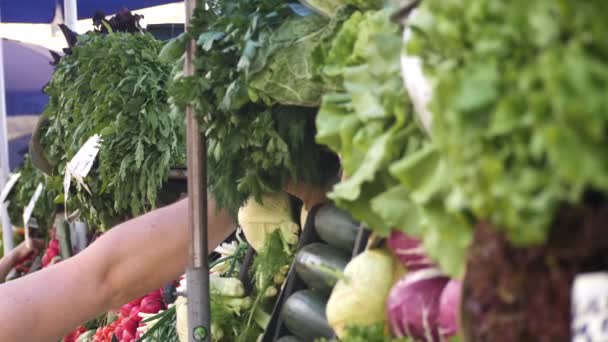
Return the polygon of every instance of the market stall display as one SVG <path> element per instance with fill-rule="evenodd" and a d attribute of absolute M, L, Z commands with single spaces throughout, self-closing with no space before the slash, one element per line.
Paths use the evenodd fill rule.
<path fill-rule="evenodd" d="M 212 2 L 197 7 L 188 32 L 163 44 L 137 27 L 137 16 L 124 12 L 114 20 L 97 19 L 97 31 L 74 37 L 67 55 L 60 59 L 47 91 L 51 100 L 40 128 L 40 145 L 52 172 L 46 177 L 25 160 L 20 182 L 9 198 L 15 220 L 40 182 L 48 189 L 33 214 L 51 241 L 40 262 L 44 268 L 57 261 L 65 242 L 50 219 L 58 204 L 64 203 L 90 225 L 90 238 L 113 224 L 155 208 L 163 189 L 177 199 L 182 192 L 167 185 L 169 170 L 185 166 L 184 113 L 187 105 L 193 108 L 206 141 L 208 188 L 218 205 L 238 219 L 239 230 L 210 255 L 210 341 L 342 341 L 346 342 L 567 341 L 585 329 L 572 330 L 572 284 L 578 274 L 605 270 L 608 265 L 608 241 L 602 227 L 607 219 L 608 166 L 602 148 L 606 141 L 606 44 L 601 40 L 606 6 L 598 0 L 585 3 L 461 1 L 326 1 L 238 0 Z M 118 311 L 77 328 L 63 341 L 187 341 L 189 336 L 187 277 L 125 305 Z M 89 175 L 62 197 L 65 166 L 93 134 L 101 135 L 100 150 Z M 188 40 L 197 42 L 193 76 L 182 73 Z M 309 206 L 309 191 L 328 195 L 324 204 Z M 402 63 L 410 57 L 420 62 L 418 71 Z M 36 261 L 32 259 L 19 266 L 24 274 Z"/>

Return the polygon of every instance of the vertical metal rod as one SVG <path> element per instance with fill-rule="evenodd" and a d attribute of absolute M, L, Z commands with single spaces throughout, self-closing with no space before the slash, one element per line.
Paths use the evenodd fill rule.
<path fill-rule="evenodd" d="M 210 303 L 207 234 L 208 227 L 207 212 L 206 142 L 200 130 L 199 124 L 192 107 L 187 106 L 187 146 L 188 168 L 189 217 L 191 237 L 190 254 L 190 262 L 187 271 L 188 325 L 190 342 L 210 341 Z M 184 75 L 189 76 L 194 75 L 195 41 L 191 39 L 187 45 Z M 185 0 L 186 12 L 186 27 L 188 30 L 190 21 L 196 7 L 197 0 Z"/>
<path fill-rule="evenodd" d="M 69 28 L 74 31 L 78 31 L 77 30 L 76 24 L 78 19 L 77 10 L 77 0 L 64 0 L 64 24 Z"/>
<path fill-rule="evenodd" d="M 0 38 L 0 189 L 2 189 L 9 176 L 10 169 L 9 165 L 8 140 L 6 114 L 5 81 L 4 68 L 3 43 L 3 40 Z M 0 215 L 2 227 L 4 250 L 5 254 L 13 249 L 13 235 L 12 228 L 6 205 L 0 203 Z M 1 12 L 0 14 L 0 23 L 1 21 Z"/>

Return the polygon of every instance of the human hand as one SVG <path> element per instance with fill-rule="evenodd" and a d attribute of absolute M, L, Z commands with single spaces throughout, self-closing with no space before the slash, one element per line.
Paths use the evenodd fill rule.
<path fill-rule="evenodd" d="M 319 204 L 326 202 L 326 194 L 328 190 L 324 187 L 307 183 L 301 182 L 297 183 L 291 182 L 287 186 L 286 191 L 290 194 L 298 198 L 303 201 L 303 204 L 306 210 L 310 210 L 311 208 Z"/>
<path fill-rule="evenodd" d="M 45 244 L 43 240 L 39 239 L 30 239 L 28 244 L 26 240 L 24 241 L 14 248 L 11 252 L 13 254 L 15 262 L 19 262 L 29 256 L 32 252 L 36 252 L 36 253 L 40 251 L 44 248 Z"/>

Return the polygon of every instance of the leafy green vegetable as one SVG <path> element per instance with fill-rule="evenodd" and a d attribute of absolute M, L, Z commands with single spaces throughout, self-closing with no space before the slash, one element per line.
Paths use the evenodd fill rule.
<path fill-rule="evenodd" d="M 435 88 L 431 107 L 433 114 L 433 136 L 455 186 L 449 195 L 459 206 L 471 208 L 477 218 L 489 220 L 505 231 L 513 242 L 525 245 L 543 243 L 557 208 L 564 203 L 577 204 L 585 190 L 608 191 L 608 156 L 602 149 L 608 143 L 606 110 L 608 99 L 605 95 L 608 88 L 608 47 L 603 34 L 608 26 L 602 15 L 608 8 L 608 3 L 601 1 L 518 1 L 426 0 L 410 23 L 414 36 L 408 47 L 409 51 L 422 57 L 429 75 L 434 78 Z"/>
<path fill-rule="evenodd" d="M 340 8 L 347 6 L 352 6 L 358 9 L 363 10 L 377 10 L 381 8 L 384 4 L 384 0 L 300 0 L 301 3 L 305 5 L 319 13 L 325 16 L 332 17 L 336 16 Z"/>
<path fill-rule="evenodd" d="M 236 298 L 226 297 L 217 291 L 211 292 L 212 336 L 212 341 L 231 341 L 244 342 L 255 341 L 265 328 L 261 323 L 267 323 L 268 316 L 263 310 L 274 305 L 274 299 L 266 295 L 269 288 L 276 285 L 273 281 L 274 276 L 279 273 L 285 265 L 289 265 L 293 257 L 293 250 L 290 255 L 284 250 L 282 240 L 279 232 L 275 231 L 269 237 L 255 258 L 254 263 L 250 271 L 255 285 L 252 297 Z"/>
<path fill-rule="evenodd" d="M 271 104 L 278 103 L 286 105 L 293 105 L 313 107 L 319 107 L 324 85 L 320 79 L 315 78 L 314 66 L 311 62 L 313 55 L 313 51 L 321 46 L 329 43 L 344 16 L 330 21 L 316 15 L 310 15 L 305 17 L 295 16 L 288 17 L 283 24 L 271 33 L 264 46 L 258 51 L 249 71 L 248 78 L 249 95 L 254 99 L 261 98 L 266 103 Z"/>
<path fill-rule="evenodd" d="M 179 78 L 171 89 L 172 99 L 181 108 L 187 104 L 191 104 L 198 116 L 208 143 L 209 187 L 219 206 L 235 213 L 251 195 L 259 201 L 264 193 L 282 190 L 289 181 L 304 181 L 323 185 L 329 177 L 337 173 L 337 162 L 331 163 L 333 156 L 325 149 L 314 143 L 314 120 L 316 109 L 273 104 L 272 96 L 294 95 L 275 87 L 275 78 L 281 77 L 295 81 L 296 85 L 289 86 L 299 90 L 300 84 L 307 84 L 296 97 L 308 98 L 305 104 L 310 105 L 310 97 L 319 96 L 320 86 L 316 89 L 315 82 L 306 75 L 298 79 L 279 74 L 288 67 L 280 63 L 294 63 L 284 57 L 287 42 L 294 42 L 290 46 L 301 44 L 292 39 L 303 29 L 310 30 L 310 24 L 316 31 L 325 20 L 318 18 L 295 18 L 296 14 L 281 0 L 240 0 L 220 3 L 206 10 L 201 5 L 195 14 L 192 24 L 192 35 L 197 38 L 198 51 L 194 76 Z M 281 33 L 277 31 L 286 20 L 293 23 L 295 31 Z M 249 87 L 249 78 L 258 74 L 254 89 Z M 306 45 L 314 43 L 309 39 L 305 45 L 303 38 L 302 45 L 306 53 L 310 48 Z M 262 96 L 266 102 L 257 102 Z M 269 45 L 272 36 L 274 46 Z"/>
<path fill-rule="evenodd" d="M 453 205 L 448 197 L 451 186 L 445 164 L 416 121 L 400 75 L 400 59 L 402 43 L 397 25 L 390 23 L 388 10 L 361 13 L 356 11 L 343 25 L 327 51 L 317 51 L 316 64 L 322 78 L 341 91 L 325 94 L 317 120 L 317 140 L 339 153 L 347 179 L 336 185 L 329 196 L 338 205 L 379 233 L 386 234 L 392 229 L 401 229 L 411 235 L 422 238 L 427 253 L 451 276 L 463 275 L 466 250 L 471 239 L 471 232 L 460 207 Z"/>
<path fill-rule="evenodd" d="M 268 287 L 275 285 L 273 279 L 286 265 L 290 265 L 294 255 L 293 250 L 289 253 L 285 251 L 283 241 L 279 230 L 274 230 L 267 238 L 263 248 L 259 252 L 254 261 L 251 271 L 255 278 L 255 282 L 258 292 L 265 293 Z"/>
<path fill-rule="evenodd" d="M 336 186 L 330 196 L 338 206 L 347 209 L 358 219 L 366 223 L 374 229 L 384 232 L 390 227 L 369 207 L 369 200 L 397 182 L 388 175 L 388 165 L 406 150 L 408 145 L 412 146 L 422 136 L 416 129 L 409 109 L 410 105 L 399 76 L 399 64 L 394 63 L 399 54 L 401 43 L 397 33 L 398 27 L 390 23 L 385 12 L 370 12 L 363 14 L 356 12 L 344 24 L 326 55 L 325 59 L 316 63 L 324 62 L 320 69 L 328 79 L 336 79 L 336 84 L 342 85 L 342 91 L 325 95 L 317 119 L 318 134 L 317 141 L 328 146 L 340 154 L 343 167 L 349 178 Z M 406 141 L 405 127 L 409 125 L 412 142 Z"/>
<path fill-rule="evenodd" d="M 385 333 L 385 328 L 383 324 L 373 324 L 375 325 L 363 326 L 350 326 L 346 328 L 346 332 L 344 337 L 339 340 L 345 342 L 413 342 L 411 339 L 407 338 L 396 339 L 392 338 Z M 326 338 L 315 341 L 318 342 L 327 342 Z"/>
<path fill-rule="evenodd" d="M 155 320 L 157 320 L 136 342 L 151 342 L 155 341 L 178 342 L 179 341 L 176 329 L 176 310 L 174 306 L 154 316 L 144 320 L 144 323 Z"/>
<path fill-rule="evenodd" d="M 34 194 L 39 183 L 43 184 L 43 189 L 31 217 L 35 218 L 39 228 L 44 232 L 53 226 L 54 218 L 52 215 L 56 208 L 55 199 L 58 193 L 52 189 L 57 187 L 51 184 L 54 180 L 47 177 L 40 171 L 33 166 L 29 155 L 25 155 L 22 166 L 17 170 L 21 175 L 11 192 L 6 200 L 10 202 L 7 209 L 10 217 L 11 224 L 24 226 L 23 217 L 23 212 Z"/>
<path fill-rule="evenodd" d="M 89 223 L 105 228 L 155 207 L 159 189 L 167 178 L 170 167 L 183 164 L 185 159 L 184 120 L 179 111 L 170 111 L 166 88 L 171 67 L 157 58 L 162 45 L 149 34 L 112 33 L 105 35 L 94 33 L 88 33 L 80 36 L 71 54 L 61 59 L 49 85 L 45 90 L 51 99 L 44 113 L 50 121 L 42 137 L 42 142 L 47 157 L 55 167 L 54 175 L 62 179 L 66 164 L 91 135 L 100 134 L 103 140 L 96 163 L 85 181 L 91 192 L 75 187 L 70 196 L 69 211 L 79 209 Z"/>

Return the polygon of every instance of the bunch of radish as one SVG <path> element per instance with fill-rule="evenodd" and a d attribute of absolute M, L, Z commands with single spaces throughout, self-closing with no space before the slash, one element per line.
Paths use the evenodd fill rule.
<path fill-rule="evenodd" d="M 63 342 L 77 342 L 77 341 L 81 335 L 87 332 L 87 330 L 85 327 L 81 326 L 80 326 L 74 330 L 69 334 L 65 337 L 63 338 Z"/>
<path fill-rule="evenodd" d="M 119 320 L 115 320 L 115 321 L 108 325 L 103 327 L 98 328 L 94 336 L 93 337 L 93 341 L 96 342 L 112 342 L 112 339 L 114 335 L 115 329 L 119 326 L 120 322 Z"/>
<path fill-rule="evenodd" d="M 154 314 L 166 308 L 162 296 L 162 290 L 159 289 L 151 292 L 144 296 L 130 302 L 121 307 L 118 314 L 118 319 L 113 322 L 110 326 L 99 328 L 94 338 L 94 342 L 110 342 L 114 335 L 119 342 L 135 342 L 142 335 L 137 329 L 146 325 L 142 321 L 142 314 Z"/>
<path fill-rule="evenodd" d="M 60 253 L 60 248 L 59 241 L 55 238 L 54 233 L 50 240 L 49 245 L 44 254 L 41 261 L 42 263 L 42 269 L 50 265 L 58 262 L 61 260 Z"/>
<path fill-rule="evenodd" d="M 424 253 L 420 242 L 398 231 L 393 231 L 388 240 L 388 246 L 409 272 L 394 285 L 388 296 L 386 309 L 391 331 L 397 337 L 409 337 L 428 342 L 434 342 L 445 341 L 450 337 L 456 334 L 458 329 L 458 309 L 461 293 L 461 283 L 457 280 L 448 278 L 434 265 Z"/>

